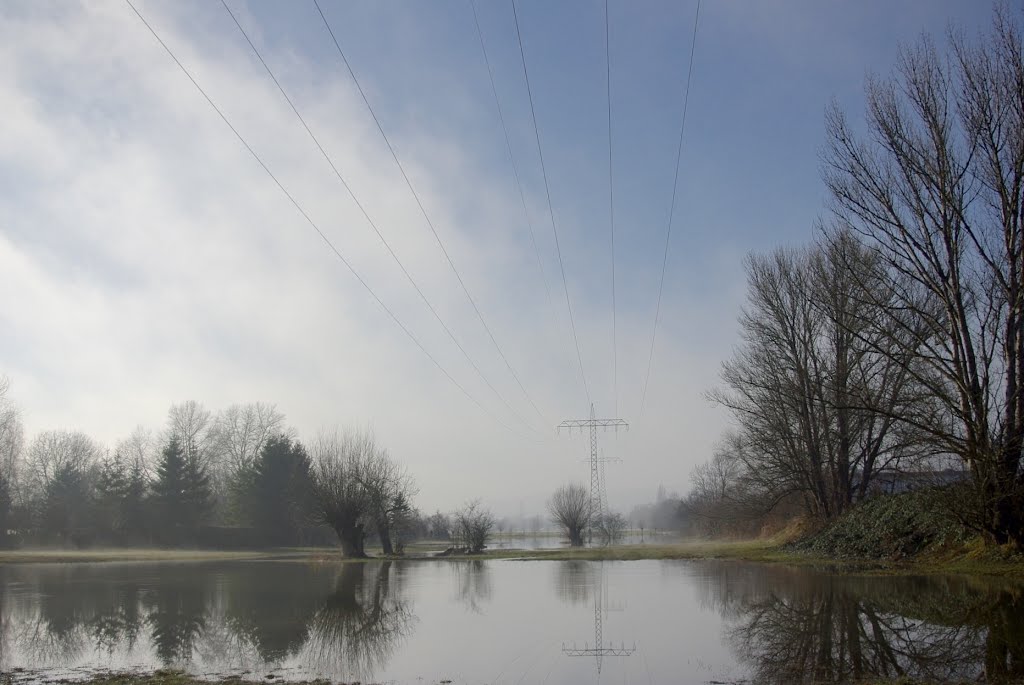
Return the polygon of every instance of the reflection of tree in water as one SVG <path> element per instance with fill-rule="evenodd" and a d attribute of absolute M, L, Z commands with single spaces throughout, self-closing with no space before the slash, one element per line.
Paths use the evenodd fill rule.
<path fill-rule="evenodd" d="M 557 562 L 555 566 L 555 581 L 556 593 L 560 599 L 570 604 L 582 604 L 588 602 L 592 597 L 597 581 L 593 565 L 589 562 L 576 560 Z"/>
<path fill-rule="evenodd" d="M 223 565 L 177 565 L 152 569 L 144 566 L 58 567 L 43 569 L 0 569 L 0 671 L 18 665 L 40 667 L 69 666 L 97 659 L 112 663 L 131 657 L 131 663 L 149 663 L 193 669 L 258 668 L 296 658 L 311 669 L 336 674 L 369 673 L 383 665 L 416 620 L 401 593 L 402 567 L 385 564 L 345 564 L 340 570 L 293 564 Z M 11 585 L 21 586 L 12 601 Z"/>
<path fill-rule="evenodd" d="M 308 640 L 298 655 L 305 666 L 318 673 L 329 674 L 334 678 L 365 680 L 386 665 L 399 643 L 412 632 L 416 619 L 403 595 L 404 575 L 401 568 L 393 569 L 391 561 L 378 563 L 343 563 L 337 577 L 334 593 L 325 599 L 310 621 Z"/>
<path fill-rule="evenodd" d="M 238 629 L 238 626 L 219 609 L 215 608 L 207 613 L 202 631 L 196 640 L 190 668 L 200 672 L 210 671 L 235 673 L 264 671 L 269 666 L 268 661 L 261 656 L 259 648 L 249 633 Z"/>
<path fill-rule="evenodd" d="M 748 613 L 730 633 L 740 655 L 752 664 L 757 682 L 825 682 L 858 681 L 869 676 L 895 677 L 905 675 L 941 680 L 970 677 L 984 638 L 980 632 L 969 627 L 952 628 L 925 624 L 885 612 L 875 605 L 845 593 L 823 593 L 790 601 L 773 596 L 747 606 Z"/>
<path fill-rule="evenodd" d="M 99 591 L 92 593 L 94 608 L 93 614 L 86 624 L 95 649 L 109 656 L 117 650 L 132 650 L 141 636 L 144 620 L 141 601 L 143 590 L 136 581 L 116 578 L 106 578 Z"/>
<path fill-rule="evenodd" d="M 241 642 L 254 646 L 260 658 L 269 662 L 279 661 L 299 650 L 308 637 L 308 624 L 321 604 L 322 598 L 333 590 L 334 573 L 327 570 L 289 564 L 263 564 L 256 570 L 247 567 L 224 573 L 221 585 L 224 592 L 218 595 L 215 613 L 222 616 L 225 625 L 221 631 L 225 638 L 218 642 L 227 648 L 233 644 L 236 650 Z"/>
<path fill-rule="evenodd" d="M 858 578 L 827 576 L 819 573 L 761 568 L 761 573 L 776 577 L 758 579 L 760 591 L 748 592 L 734 588 L 719 597 L 718 607 L 731 625 L 728 635 L 739 658 L 749 665 L 755 683 L 804 683 L 857 681 L 877 676 L 893 678 L 903 676 L 932 681 L 986 680 L 993 682 L 1024 676 L 1024 608 L 1019 589 L 979 587 L 964 579 L 920 578 Z"/>
<path fill-rule="evenodd" d="M 206 577 L 189 573 L 183 575 L 178 581 L 162 586 L 159 590 L 146 595 L 144 602 L 149 612 L 147 618 L 156 655 L 165 666 L 181 665 L 191 660 L 199 636 L 205 627 L 209 587 L 206 582 Z"/>
<path fill-rule="evenodd" d="M 999 600 L 991 611 L 985 657 L 986 676 L 990 682 L 1024 678 L 1024 601 L 1019 594 Z"/>
<path fill-rule="evenodd" d="M 38 600 L 21 606 L 4 606 L 2 612 L 4 653 L 16 646 L 23 657 L 39 663 L 70 664 L 92 651 L 110 655 L 116 650 L 131 650 L 139 637 L 141 621 L 138 586 L 111 576 L 98 581 L 90 570 L 75 565 L 49 569 L 8 570 L 0 580 L 5 590 L 10 582 L 31 587 Z M 88 592 L 69 592 L 67 588 L 88 586 Z"/>
<path fill-rule="evenodd" d="M 455 578 L 459 598 L 469 610 L 475 613 L 481 613 L 483 603 L 491 599 L 493 589 L 490 570 L 483 560 L 476 559 L 474 560 L 453 560 L 449 562 Z"/>

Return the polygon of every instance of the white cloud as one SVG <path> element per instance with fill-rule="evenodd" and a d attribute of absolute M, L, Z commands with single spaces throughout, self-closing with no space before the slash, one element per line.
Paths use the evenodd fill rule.
<path fill-rule="evenodd" d="M 5 109 L 0 138 L 0 291 L 1 353 L 31 431 L 60 426 L 80 428 L 111 444 L 138 424 L 160 425 L 170 402 L 193 398 L 215 408 L 237 401 L 275 401 L 306 438 L 323 425 L 370 425 L 419 478 L 422 506 L 446 508 L 480 495 L 503 511 L 536 510 L 556 482 L 585 479 L 585 439 L 554 436 L 549 424 L 541 446 L 520 440 L 494 424 L 452 386 L 374 303 L 275 187 L 128 9 L 120 3 L 62 4 L 44 9 L 28 4 L 0 20 L 0 97 Z M 585 413 L 557 273 L 547 263 L 555 314 L 549 312 L 516 196 L 503 170 L 488 169 L 452 129 L 444 135 L 402 135 L 399 147 L 433 220 L 506 353 L 550 423 Z M 515 422 L 452 346 L 345 194 L 267 77 L 236 40 L 163 7 L 148 4 L 143 12 L 288 188 L 381 296 L 467 390 L 507 422 Z M 487 375 L 524 417 L 538 421 L 480 326 L 349 84 L 336 69 L 324 71 L 289 49 L 267 53 L 309 122 L 412 273 Z M 723 419 L 700 396 L 714 381 L 722 346 L 709 338 L 687 347 L 677 321 L 719 332 L 734 310 L 668 294 L 645 422 L 605 444 L 625 461 L 609 467 L 612 501 L 652 494 L 659 481 L 681 490 L 690 467 L 705 457 Z M 609 313 L 581 298 L 574 303 L 592 391 L 603 402 L 609 395 Z M 624 404 L 635 410 L 649 343 L 650 311 L 619 311 L 620 355 Z M 734 307 L 738 295 L 731 291 L 715 301 Z M 534 230 L 549 230 L 538 212 Z M 572 280 L 574 298 L 586 286 Z"/>

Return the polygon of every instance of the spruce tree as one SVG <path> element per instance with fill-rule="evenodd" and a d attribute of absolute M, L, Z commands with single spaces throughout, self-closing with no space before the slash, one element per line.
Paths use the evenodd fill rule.
<path fill-rule="evenodd" d="M 209 479 L 203 467 L 199 462 L 194 449 L 186 451 L 193 456 L 189 457 L 176 437 L 170 440 L 164 450 L 157 468 L 157 476 L 152 488 L 161 521 L 172 529 L 171 540 L 182 541 L 183 536 L 192 537 L 209 512 L 211 501 Z"/>
<path fill-rule="evenodd" d="M 127 471 L 125 482 L 124 496 L 120 508 L 121 520 L 125 536 L 129 541 L 138 543 L 146 540 L 150 521 L 147 498 L 149 487 L 148 478 L 142 464 L 137 459 Z"/>
<path fill-rule="evenodd" d="M 268 439 L 253 467 L 245 500 L 248 517 L 252 525 L 260 529 L 268 542 L 279 545 L 298 542 L 300 529 L 305 520 L 305 510 L 309 497 L 309 458 L 301 443 L 291 441 L 287 436 L 279 435 Z"/>
<path fill-rule="evenodd" d="M 85 474 L 76 464 L 60 466 L 46 488 L 43 505 L 42 520 L 44 530 L 56 534 L 61 541 L 66 542 L 73 541 L 72 534 L 75 529 L 83 528 L 88 516 L 90 500 L 89 485 Z"/>
<path fill-rule="evenodd" d="M 122 535 L 124 518 L 121 509 L 126 492 L 127 482 L 124 465 L 120 455 L 116 455 L 111 459 L 106 460 L 101 464 L 95 487 L 93 521 L 98 533 L 102 538 L 119 542 Z"/>

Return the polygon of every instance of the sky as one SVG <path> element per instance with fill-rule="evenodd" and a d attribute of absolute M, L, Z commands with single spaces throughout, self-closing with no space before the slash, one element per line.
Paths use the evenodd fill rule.
<path fill-rule="evenodd" d="M 588 482 L 588 436 L 554 429 L 565 418 L 622 417 L 630 430 L 598 434 L 606 466 L 609 503 L 618 510 L 652 499 L 658 487 L 685 493 L 693 466 L 709 458 L 730 417 L 704 397 L 736 344 L 746 254 L 810 242 L 826 209 L 820 166 L 825 109 L 832 101 L 861 121 L 865 76 L 890 74 L 900 47 L 930 32 L 941 45 L 951 24 L 975 37 L 990 24 L 991 4 L 964 0 L 840 2 L 706 0 L 701 4 L 663 300 L 646 401 L 641 409 L 668 219 L 696 3 L 608 0 L 611 142 L 609 146 L 604 4 L 593 0 L 515 3 L 552 204 L 549 210 L 510 1 L 478 0 L 476 9 L 512 151 L 510 158 L 469 0 L 321 1 L 321 8 L 438 236 L 437 241 L 343 63 L 312 0 L 226 2 L 353 193 L 347 192 L 218 0 L 131 1 L 328 241 L 329 247 L 176 65 L 126 2 L 5 0 L 0 9 L 0 373 L 8 377 L 29 436 L 46 429 L 83 430 L 110 447 L 138 426 L 161 429 L 170 403 L 195 399 L 214 411 L 237 402 L 274 402 L 304 440 L 326 429 L 369 429 L 416 478 L 422 510 L 449 510 L 478 497 L 501 515 L 540 512 L 549 493 L 564 482 Z M 461 353 L 364 218 L 354 196 L 467 355 Z M 582 375 L 566 305 L 572 307 Z M 615 214 L 609 211 L 609 152 Z M 612 298 L 612 226 L 616 291 Z"/>

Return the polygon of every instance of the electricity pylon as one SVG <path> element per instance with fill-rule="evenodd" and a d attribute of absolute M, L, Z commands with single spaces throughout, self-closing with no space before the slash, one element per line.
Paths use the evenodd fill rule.
<path fill-rule="evenodd" d="M 585 428 L 589 428 L 590 438 L 590 452 L 591 480 L 590 497 L 591 529 L 603 519 L 605 512 L 606 495 L 604 479 L 602 477 L 604 462 L 618 460 L 613 458 L 598 457 L 597 428 L 613 428 L 617 432 L 620 427 L 628 430 L 629 425 L 625 420 L 617 418 L 607 419 L 596 419 L 594 405 L 590 404 L 590 419 L 565 420 L 556 427 L 560 430 L 564 428 L 571 433 L 572 429 L 579 428 L 581 432 Z"/>

